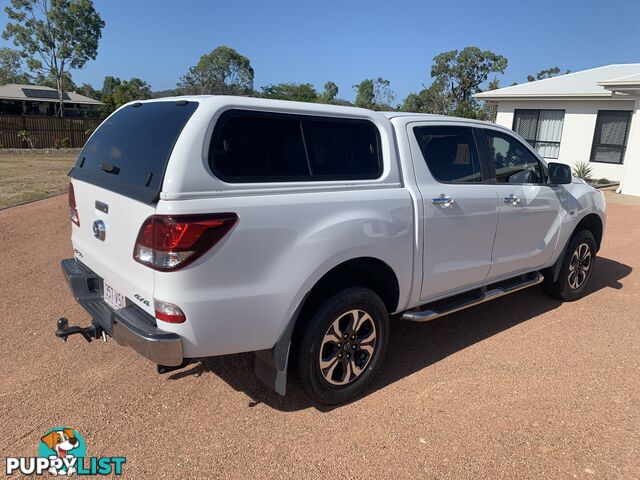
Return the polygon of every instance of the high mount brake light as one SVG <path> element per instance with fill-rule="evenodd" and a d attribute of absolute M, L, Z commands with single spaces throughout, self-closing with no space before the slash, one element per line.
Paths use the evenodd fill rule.
<path fill-rule="evenodd" d="M 68 206 L 69 216 L 71 221 L 78 226 L 80 226 L 79 216 L 77 208 L 74 189 L 73 184 L 69 181 L 68 192 Z"/>
<path fill-rule="evenodd" d="M 234 213 L 218 213 L 214 214 L 188 215 L 154 215 L 146 219 L 141 227 L 135 244 L 133 256 L 135 260 L 142 264 L 159 271 L 167 271 L 176 270 L 189 264 L 205 253 L 223 238 L 237 222 L 238 216 Z"/>

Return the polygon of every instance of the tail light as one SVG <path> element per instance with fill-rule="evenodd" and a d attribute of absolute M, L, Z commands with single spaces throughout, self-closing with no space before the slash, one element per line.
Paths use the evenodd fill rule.
<path fill-rule="evenodd" d="M 71 221 L 78 226 L 80 226 L 79 216 L 76 203 L 74 189 L 73 184 L 69 181 L 68 194 L 68 206 L 69 216 Z"/>
<path fill-rule="evenodd" d="M 182 310 L 177 306 L 171 303 L 158 300 L 154 298 L 154 303 L 155 317 L 159 320 L 166 322 L 173 323 L 183 323 L 186 321 L 186 317 Z"/>
<path fill-rule="evenodd" d="M 238 216 L 234 213 L 220 213 L 218 214 L 190 215 L 154 215 L 146 219 L 141 228 L 136 241 L 133 256 L 136 261 L 153 269 L 163 271 L 177 270 L 189 264 L 205 253 L 221 240 L 237 222 Z"/>

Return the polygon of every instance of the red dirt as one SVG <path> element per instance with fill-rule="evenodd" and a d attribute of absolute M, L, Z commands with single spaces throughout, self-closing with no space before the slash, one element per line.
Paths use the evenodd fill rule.
<path fill-rule="evenodd" d="M 640 207 L 611 205 L 605 238 L 587 298 L 565 305 L 550 298 L 537 287 L 426 324 L 394 323 L 388 353 L 373 389 L 360 400 L 335 408 L 314 407 L 295 385 L 283 399 L 254 379 L 251 354 L 213 358 L 162 377 L 147 360 L 113 342 L 88 344 L 77 336 L 65 344 L 53 336 L 56 318 L 66 316 L 74 323 L 88 324 L 88 316 L 75 303 L 59 270 L 59 260 L 72 256 L 64 195 L 0 212 L 0 242 L 3 246 L 0 283 L 0 349 L 4 366 L 0 373 L 0 401 L 4 416 L 0 456 L 36 455 L 39 439 L 49 428 L 64 425 L 77 429 L 86 440 L 89 456 L 127 456 L 124 478 L 262 478 L 266 477 L 349 478 L 382 477 L 407 478 L 638 478 L 640 474 L 640 321 L 640 232 Z"/>

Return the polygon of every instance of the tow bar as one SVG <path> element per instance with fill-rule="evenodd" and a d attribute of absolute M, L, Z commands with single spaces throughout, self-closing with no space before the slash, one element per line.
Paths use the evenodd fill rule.
<path fill-rule="evenodd" d="M 105 332 L 99 325 L 93 324 L 87 327 L 69 326 L 69 320 L 63 317 L 57 320 L 57 329 L 54 334 L 66 342 L 68 337 L 75 334 L 79 334 L 83 336 L 88 343 L 95 339 L 101 338 L 106 342 L 107 337 Z"/>

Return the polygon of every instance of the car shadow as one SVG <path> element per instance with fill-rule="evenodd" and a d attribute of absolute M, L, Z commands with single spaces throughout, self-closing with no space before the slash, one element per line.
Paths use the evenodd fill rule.
<path fill-rule="evenodd" d="M 369 389 L 357 400 L 404 378 L 476 343 L 559 307 L 561 302 L 546 295 L 539 286 L 528 289 L 458 312 L 424 323 L 418 323 L 392 318 L 388 348 L 381 368 Z M 254 361 L 252 352 L 195 360 L 184 368 L 169 375 L 169 380 L 178 380 L 192 375 L 201 376 L 216 375 L 235 389 L 243 392 L 251 399 L 246 407 L 254 407 L 260 404 L 285 412 L 296 411 L 312 407 L 324 412 L 340 407 L 319 404 L 309 399 L 295 381 L 289 380 L 286 397 L 281 396 L 260 382 L 253 373 Z M 588 301 L 588 296 L 603 289 L 621 289 L 624 285 L 619 281 L 631 273 L 633 268 L 610 259 L 598 257 L 596 267 L 587 289 L 587 297 L 579 301 Z"/>

